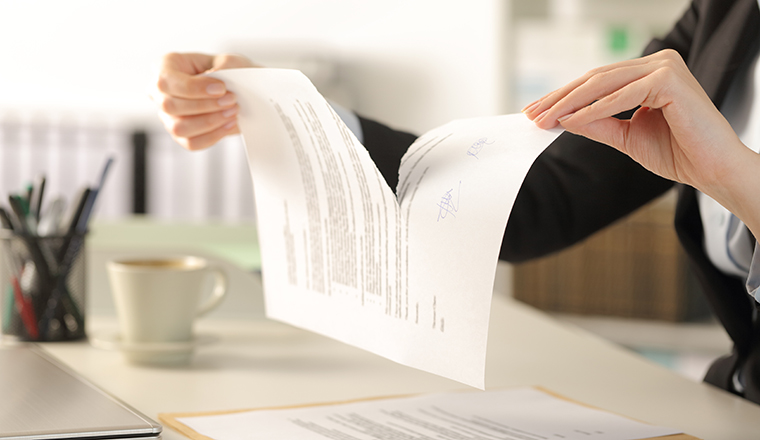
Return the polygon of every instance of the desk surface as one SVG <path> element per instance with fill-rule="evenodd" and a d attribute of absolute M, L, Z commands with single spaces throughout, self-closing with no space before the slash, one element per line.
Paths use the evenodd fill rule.
<path fill-rule="evenodd" d="M 197 349 L 193 365 L 177 369 L 128 366 L 120 353 L 100 350 L 84 343 L 43 344 L 44 348 L 97 384 L 153 418 L 162 412 L 186 412 L 249 408 L 340 400 L 382 395 L 393 395 L 464 389 L 461 384 L 402 366 L 335 341 L 268 320 L 251 318 L 244 320 L 205 320 L 198 323 L 197 332 L 219 335 L 218 343 Z M 760 437 L 760 407 L 705 384 L 690 381 L 621 348 L 578 329 L 562 326 L 540 312 L 509 299 L 495 296 L 492 310 L 487 363 L 487 388 L 540 385 L 574 399 L 650 423 L 679 428 L 692 435 L 706 439 L 750 439 Z M 88 323 L 90 334 L 115 330 L 115 319 L 111 317 L 92 317 Z M 167 429 L 163 437 L 168 440 L 183 439 L 181 435 Z"/>

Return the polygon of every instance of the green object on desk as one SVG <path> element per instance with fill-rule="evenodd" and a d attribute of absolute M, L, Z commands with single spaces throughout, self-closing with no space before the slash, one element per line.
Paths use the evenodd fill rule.
<path fill-rule="evenodd" d="M 261 270 L 261 261 L 256 227 L 254 223 L 231 223 L 220 221 L 192 222 L 170 222 L 153 219 L 147 216 L 137 216 L 117 221 L 96 221 L 91 224 L 87 246 L 96 249 L 154 249 L 191 250 L 196 249 L 225 259 L 246 270 Z"/>

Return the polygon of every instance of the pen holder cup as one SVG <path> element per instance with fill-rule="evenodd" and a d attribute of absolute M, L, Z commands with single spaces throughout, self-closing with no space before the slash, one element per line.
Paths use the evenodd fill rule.
<path fill-rule="evenodd" d="M 3 337 L 27 341 L 64 341 L 80 339 L 85 336 L 85 234 L 73 234 L 62 236 L 38 236 L 22 235 L 3 230 L 0 234 L 0 317 Z"/>

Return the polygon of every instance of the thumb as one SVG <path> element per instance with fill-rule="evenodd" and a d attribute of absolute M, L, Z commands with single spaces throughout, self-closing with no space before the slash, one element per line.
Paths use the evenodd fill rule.
<path fill-rule="evenodd" d="M 226 69 L 237 68 L 260 67 L 256 65 L 244 56 L 231 54 L 222 54 L 214 57 L 209 71 L 216 71 Z"/>
<path fill-rule="evenodd" d="M 199 75 L 212 67 L 214 58 L 208 55 L 191 53 L 184 54 L 172 53 L 163 57 L 158 80 L 157 88 L 160 93 L 176 97 L 188 99 L 199 99 L 224 95 L 227 91 L 223 82 L 215 78 Z"/>
<path fill-rule="evenodd" d="M 625 153 L 625 143 L 626 133 L 629 127 L 628 121 L 620 120 L 613 117 L 610 117 L 593 121 L 584 125 L 575 125 L 570 121 L 562 121 L 561 124 L 567 131 L 593 140 L 613 147 Z"/>

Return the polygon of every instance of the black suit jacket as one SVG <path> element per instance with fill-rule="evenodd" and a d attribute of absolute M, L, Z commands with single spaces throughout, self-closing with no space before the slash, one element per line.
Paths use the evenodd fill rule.
<path fill-rule="evenodd" d="M 518 262 L 544 255 L 569 246 L 625 216 L 667 191 L 674 184 L 651 173 L 617 150 L 565 132 L 534 163 L 518 195 L 504 235 L 500 256 L 504 260 Z M 734 342 L 732 353 L 717 360 L 706 375 L 705 381 L 760 403 L 760 326 L 755 303 L 748 295 L 741 280 L 723 274 L 710 263 L 703 248 L 703 231 L 694 189 L 680 184 L 675 224 L 680 239 L 689 256 L 714 312 Z M 757 0 L 695 0 L 666 37 L 652 41 L 645 50 L 646 55 L 669 47 L 679 52 L 697 79 L 716 105 L 720 107 L 737 70 L 750 55 L 752 46 L 759 39 L 760 21 Z M 416 136 L 397 131 L 361 117 L 366 147 L 391 187 L 395 188 L 400 158 Z M 732 378 L 739 367 L 744 371 L 746 391 L 740 394 L 732 385 Z"/>

